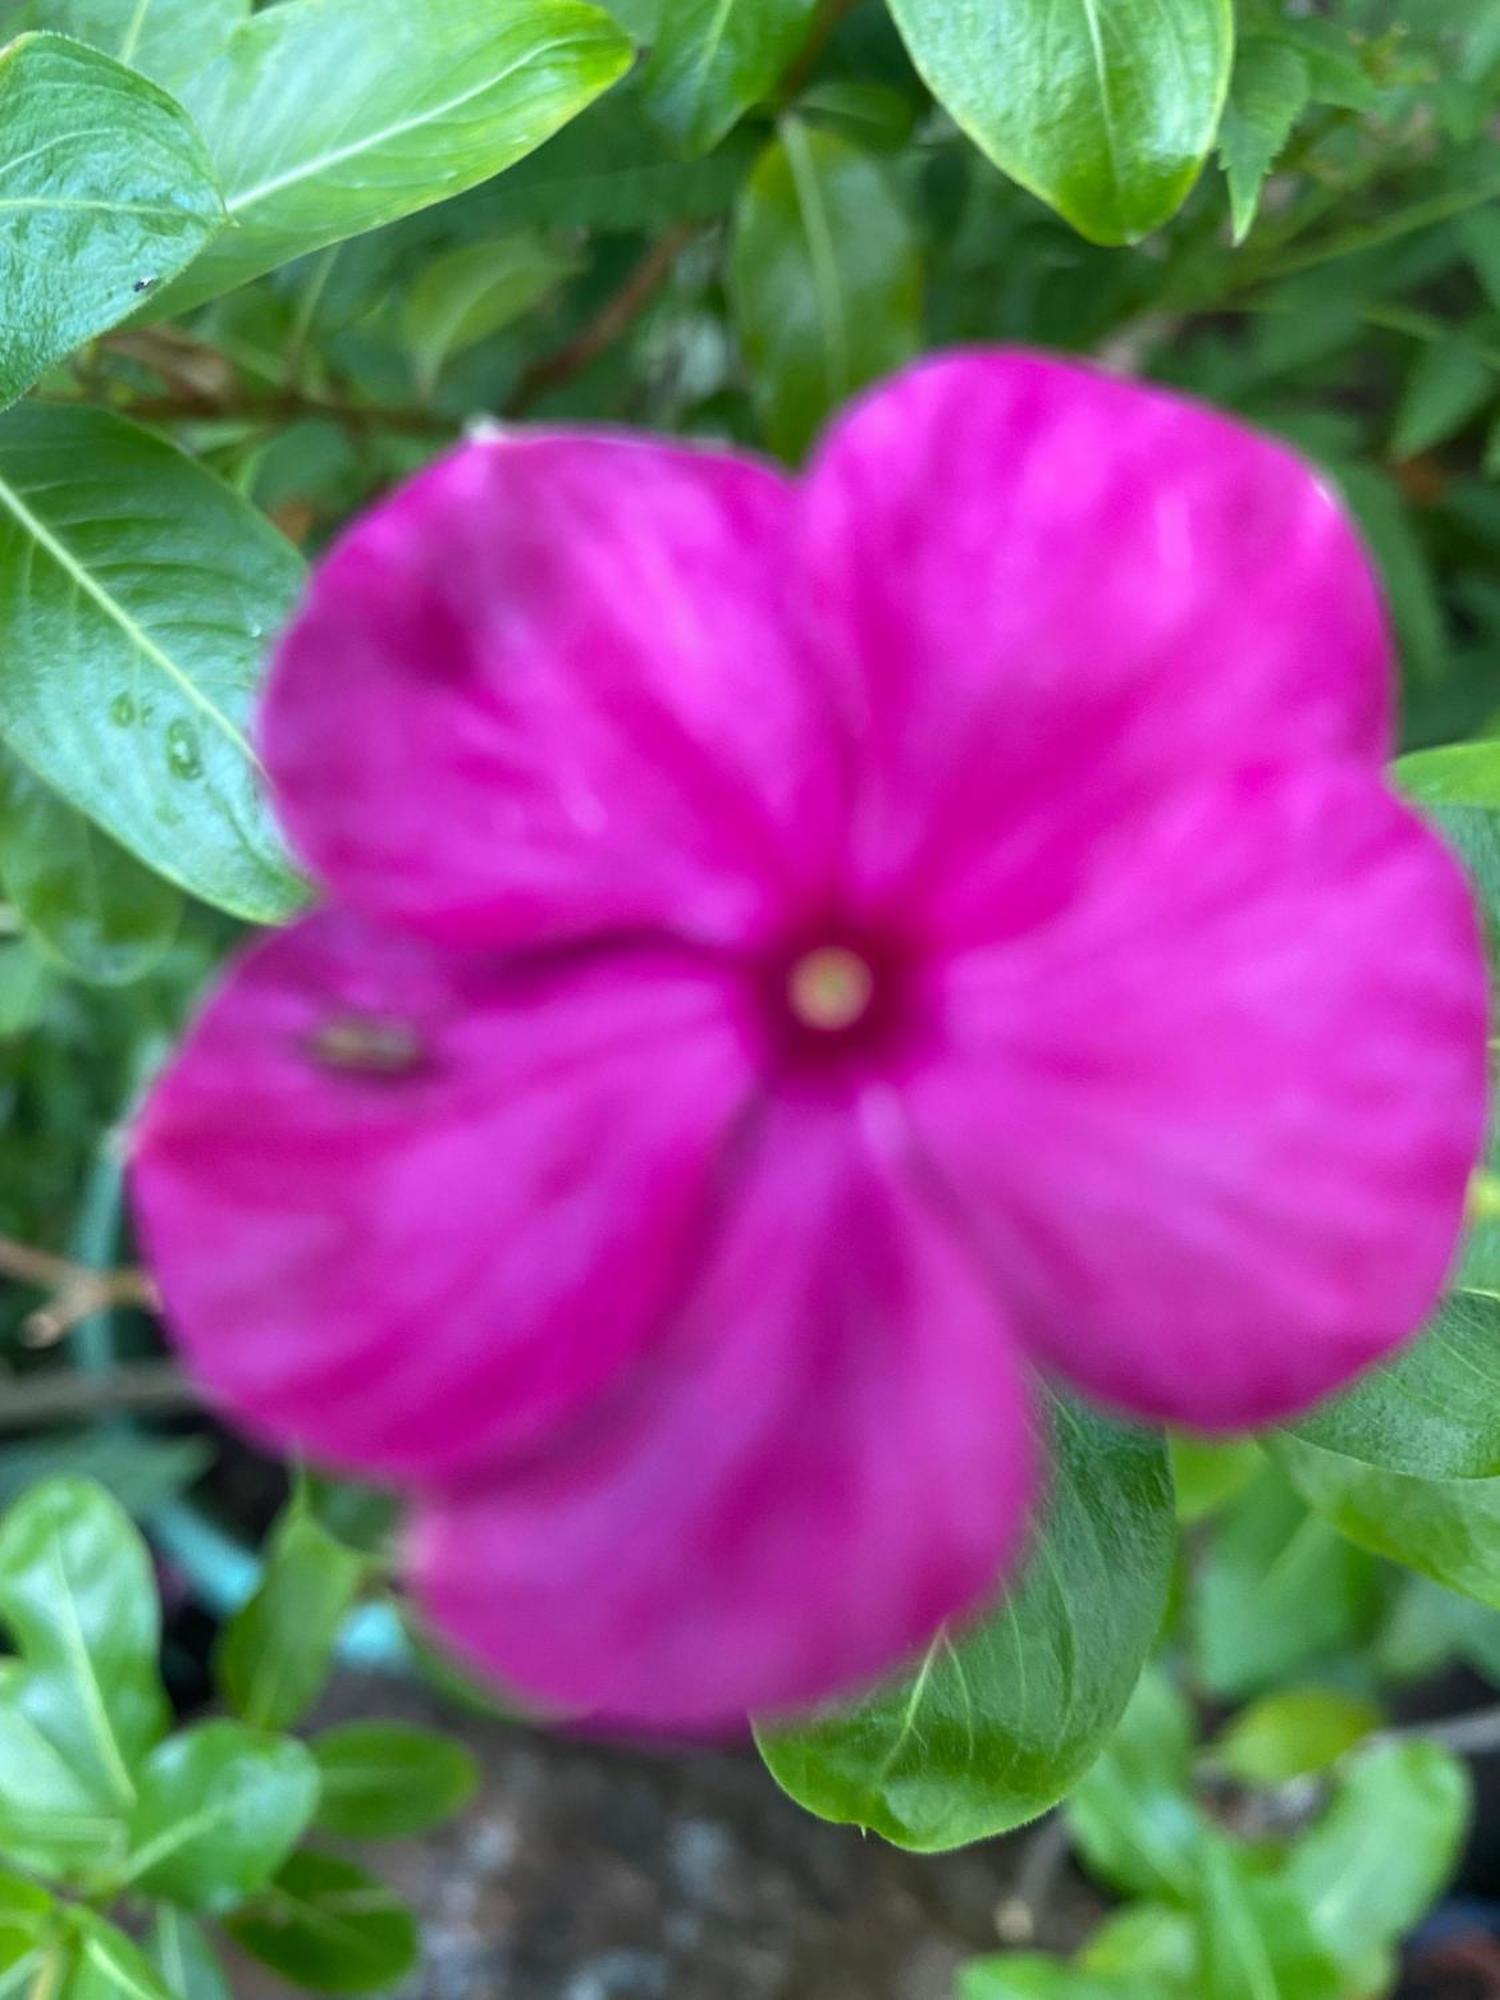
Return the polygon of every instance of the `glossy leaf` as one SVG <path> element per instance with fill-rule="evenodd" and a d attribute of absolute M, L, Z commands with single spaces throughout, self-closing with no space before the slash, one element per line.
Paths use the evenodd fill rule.
<path fill-rule="evenodd" d="M 1408 796 L 1422 805 L 1485 807 L 1500 815 L 1500 741 L 1482 740 L 1412 753 L 1398 760 L 1394 768 L 1395 781 Z M 1490 830 L 1490 841 L 1500 854 L 1500 822 Z"/>
<path fill-rule="evenodd" d="M 505 236 L 460 247 L 430 261 L 410 288 L 403 309 L 403 332 L 412 355 L 418 388 L 424 396 L 431 394 L 448 360 L 511 324 L 542 302 L 579 267 L 576 255 L 531 232 L 514 232 Z"/>
<path fill-rule="evenodd" d="M 356 1994 L 379 1991 L 400 1981 L 416 1962 L 418 1938 L 411 1913 L 379 1881 L 357 1865 L 305 1849 L 291 1858 L 268 1890 L 251 1906 L 227 1920 L 227 1928 L 241 1947 L 293 1983 L 323 1993 Z"/>
<path fill-rule="evenodd" d="M 29 933 L 77 977 L 101 985 L 127 985 L 144 975 L 162 956 L 175 937 L 181 913 L 181 895 L 33 777 L 17 760 L 0 751 L 0 881 Z"/>
<path fill-rule="evenodd" d="M 914 1675 L 800 1729 L 760 1733 L 760 1749 L 775 1778 L 800 1804 L 822 1817 L 870 1828 L 902 1847 L 933 1852 L 991 1836 L 1038 1816 L 1071 1789 L 1103 1749 L 1123 1713 L 1161 1623 L 1175 1543 L 1171 1482 L 1164 1444 L 1154 1435 L 1120 1427 L 1077 1405 L 1054 1405 L 1052 1490 L 1038 1544 L 1016 1589 L 969 1632 L 939 1635 Z"/>
<path fill-rule="evenodd" d="M 174 1736 L 155 1750 L 141 1771 L 138 1796 L 130 1825 L 130 1854 L 124 1877 L 135 1890 L 204 1913 L 228 1911 L 264 1885 L 284 1863 L 311 1820 L 318 1799 L 319 1775 L 311 1754 L 296 1740 L 262 1733 L 230 1721 L 214 1721 Z"/>
<path fill-rule="evenodd" d="M 1054 207 L 1085 236 L 1104 244 L 1135 242 L 1167 221 L 1186 198 L 1213 142 L 1229 82 L 1233 47 L 1231 0 L 984 0 L 891 0 L 891 9 L 916 66 L 948 112 L 997 166 Z"/>
<path fill-rule="evenodd" d="M 126 1809 L 135 1803 L 135 1772 L 164 1729 L 168 1714 L 156 1667 L 161 1629 L 155 1582 L 145 1544 L 122 1510 L 99 1487 L 63 1478 L 28 1492 L 0 1522 L 0 1616 L 28 1673 L 11 1681 L 9 1713 L 0 1709 L 0 1730 L 16 1712 L 29 1715 L 51 1747 L 95 1797 Z M 4 1798 L 4 1774 L 0 1766 L 0 1799 Z"/>
<path fill-rule="evenodd" d="M 646 109 L 653 122 L 689 154 L 712 150 L 747 109 L 769 97 L 805 42 L 820 0 L 663 0 L 644 83 Z"/>
<path fill-rule="evenodd" d="M 203 1927 L 173 1904 L 163 1904 L 157 1909 L 146 1947 L 151 1963 L 173 2000 L 231 2000 L 231 1991 L 212 1945 Z"/>
<path fill-rule="evenodd" d="M 173 91 L 179 89 L 222 51 L 236 27 L 249 15 L 252 0 L 32 0 L 26 26 L 55 30 L 88 42 Z"/>
<path fill-rule="evenodd" d="M 277 921 L 304 898 L 262 797 L 259 768 L 247 734 L 264 654 L 301 586 L 302 564 L 288 543 L 246 502 L 165 441 L 103 412 L 28 404 L 0 417 L 0 735 L 39 777 L 158 872 L 205 899 L 253 921 Z"/>
<path fill-rule="evenodd" d="M 212 165 L 188 116 L 161 88 L 99 52 L 62 36 L 24 35 L 0 52 L 0 395 L 2 408 L 76 348 L 130 316 L 147 292 L 184 269 L 224 227 L 225 211 Z"/>
<path fill-rule="evenodd" d="M 365 1559 L 336 1540 L 311 1516 L 295 1507 L 283 1516 L 268 1548 L 265 1574 L 259 1589 L 230 1623 L 218 1656 L 218 1675 L 226 1698 L 240 1718 L 262 1730 L 293 1727 L 318 1696 L 331 1668 L 337 1635 L 365 1574 Z"/>
<path fill-rule="evenodd" d="M 435 1732 L 406 1724 L 358 1721 L 324 1732 L 311 1745 L 321 1782 L 316 1824 L 324 1831 L 349 1839 L 380 1840 L 417 1835 L 441 1824 L 465 1806 L 476 1791 L 480 1776 L 475 1758 L 462 1744 Z"/>
<path fill-rule="evenodd" d="M 1213 1747 L 1215 1764 L 1246 1784 L 1274 1786 L 1329 1769 L 1380 1726 L 1383 1713 L 1372 1703 L 1328 1689 L 1311 1688 L 1280 1691 L 1263 1697 L 1238 1714 Z"/>
<path fill-rule="evenodd" d="M 489 179 L 541 144 L 625 72 L 633 58 L 630 42 L 610 18 L 584 0 L 425 0 L 419 9 L 406 0 L 285 0 L 256 14 L 236 32 L 224 56 L 183 91 L 217 167 L 232 228 L 161 306 L 176 312 L 304 254 L 379 226 Z"/>
<path fill-rule="evenodd" d="M 799 457 L 825 421 L 854 391 L 909 359 L 920 343 L 922 287 L 916 240 L 883 164 L 831 133 L 790 118 L 761 157 L 742 195 L 736 218 L 731 273 L 735 318 L 771 448 L 785 457 Z"/>

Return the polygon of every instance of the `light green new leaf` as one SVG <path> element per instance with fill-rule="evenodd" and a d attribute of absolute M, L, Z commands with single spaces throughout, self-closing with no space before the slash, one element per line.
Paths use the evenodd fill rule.
<path fill-rule="evenodd" d="M 222 51 L 236 27 L 249 16 L 252 0 L 32 0 L 27 27 L 56 30 L 92 44 L 171 90 L 178 90 Z"/>
<path fill-rule="evenodd" d="M 1411 753 L 1397 760 L 1392 774 L 1401 790 L 1417 803 L 1427 807 L 1486 807 L 1494 817 L 1487 829 L 1476 821 L 1471 829 L 1475 841 L 1486 841 L 1493 849 L 1500 886 L 1500 740 L 1488 740 L 1448 745 Z M 1439 823 L 1451 837 L 1456 830 L 1445 816 L 1439 815 Z"/>
<path fill-rule="evenodd" d="M 183 91 L 217 167 L 232 227 L 160 305 L 175 313 L 318 248 L 384 225 L 489 179 L 540 145 L 629 69 L 634 51 L 612 19 L 581 0 L 370 0 L 285 0 L 256 14 L 236 32 L 225 55 Z"/>
<path fill-rule="evenodd" d="M 464 245 L 433 259 L 421 270 L 407 294 L 403 314 L 403 331 L 420 393 L 430 396 L 448 360 L 530 312 L 580 267 L 578 256 L 533 232 L 518 231 L 502 237 Z"/>
<path fill-rule="evenodd" d="M 1472 1812 L 1472 1783 L 1463 1762 L 1438 1745 L 1416 1741 L 1375 1746 L 1348 1768 L 1326 1813 L 1294 1842 L 1287 1859 L 1285 1879 L 1325 1948 L 1349 1970 L 1390 1949 L 1417 1926 L 1446 1887 L 1457 1864 Z"/>
<path fill-rule="evenodd" d="M 135 1890 L 207 1914 L 229 1910 L 263 1887 L 287 1859 L 310 1822 L 318 1800 L 319 1774 L 310 1752 L 294 1739 L 264 1734 L 232 1721 L 213 1721 L 171 1737 L 151 1754 L 140 1773 L 138 1798 L 130 1823 L 130 1853 L 122 1879 Z"/>
<path fill-rule="evenodd" d="M 412 1915 L 379 1880 L 352 1863 L 305 1849 L 292 1857 L 262 1896 L 225 1925 L 240 1946 L 294 1984 L 329 1994 L 359 1994 L 381 1990 L 402 1979 L 417 1960 L 418 1934 Z"/>
<path fill-rule="evenodd" d="M 652 122 L 688 154 L 711 151 L 748 109 L 770 96 L 804 43 L 820 0 L 664 0 L 644 81 L 645 107 Z"/>
<path fill-rule="evenodd" d="M 1207 1836 L 1201 1848 L 1195 1903 L 1199 1934 L 1199 1977 L 1193 1988 L 1195 2000 L 1351 2000 L 1372 1990 L 1350 1981 L 1349 1970 L 1315 1928 L 1309 1907 L 1293 1885 L 1258 1868 L 1249 1853 L 1219 1834 Z"/>
<path fill-rule="evenodd" d="M 884 166 L 843 139 L 790 118 L 760 159 L 742 195 L 736 218 L 730 273 L 735 319 L 771 448 L 789 459 L 800 456 L 829 415 L 860 387 L 901 365 L 917 351 L 921 338 L 922 280 L 916 240 Z"/>
<path fill-rule="evenodd" d="M 225 226 L 224 204 L 204 145 L 185 112 L 156 85 L 92 48 L 58 35 L 23 35 L 0 54 L 0 408 L 15 399 L 73 350 L 127 318 L 147 294 L 184 269 Z"/>
<path fill-rule="evenodd" d="M 472 1798 L 480 1777 L 475 1759 L 462 1744 L 436 1732 L 405 1724 L 356 1722 L 325 1731 L 311 1746 L 321 1781 L 316 1823 L 321 1829 L 341 1837 L 368 1840 L 402 1838 L 426 1832 L 456 1814 Z"/>
<path fill-rule="evenodd" d="M 1186 2000 L 1185 1990 L 1141 1975 L 1100 1975 L 1039 1954 L 1007 1954 L 972 1962 L 959 1971 L 956 1992 L 957 2000 Z"/>
<path fill-rule="evenodd" d="M 156 964 L 173 941 L 181 914 L 181 894 L 36 780 L 18 761 L 0 749 L 0 883 L 30 934 L 80 979 L 100 985 L 124 985 L 139 979 Z"/>
<path fill-rule="evenodd" d="M 92 1911 L 76 1908 L 69 1912 L 69 1933 L 64 1947 L 66 1968 L 57 2000 L 172 2000 L 152 1962 L 131 1939 L 112 1924 Z"/>
<path fill-rule="evenodd" d="M 336 1540 L 312 1516 L 295 1507 L 282 1517 L 269 1546 L 265 1574 L 259 1589 L 229 1624 L 217 1661 L 218 1676 L 227 1700 L 240 1717 L 260 1729 L 284 1729 L 295 1725 L 321 1691 L 331 1666 L 337 1635 L 366 1571 L 365 1559 Z"/>
<path fill-rule="evenodd" d="M 161 1904 L 156 1914 L 147 1944 L 147 1955 L 173 2000 L 233 2000 L 228 1983 L 204 1928 L 172 1904 Z"/>
<path fill-rule="evenodd" d="M 26 404 L 0 417 L 0 738 L 49 786 L 157 871 L 205 900 L 253 921 L 274 922 L 294 912 L 304 895 L 264 803 L 260 771 L 247 734 L 265 654 L 301 587 L 303 567 L 295 551 L 253 507 L 167 442 L 102 411 Z"/>
<path fill-rule="evenodd" d="M 1195 1881 L 1204 1820 L 1193 1798 L 1192 1765 L 1195 1726 L 1187 1702 L 1163 1671 L 1148 1667 L 1119 1726 L 1100 1757 L 1069 1796 L 1064 1809 L 1078 1851 L 1092 1873 L 1128 1895 L 1186 1900 Z"/>
<path fill-rule="evenodd" d="M 1242 242 L 1255 221 L 1264 185 L 1311 96 L 1311 83 L 1306 62 L 1296 50 L 1278 41 L 1258 37 L 1244 40 L 1238 49 L 1229 93 L 1219 133 L 1219 151 L 1228 181 L 1235 241 Z"/>
<path fill-rule="evenodd" d="M 25 1991 L 34 1997 L 44 1982 L 37 1978 L 49 1951 L 54 1948 L 57 1908 L 55 1900 L 46 1890 L 18 1876 L 0 1872 L 0 1994 L 9 2000 Z"/>
<path fill-rule="evenodd" d="M 1214 1763 L 1246 1784 L 1274 1786 L 1329 1769 L 1382 1724 L 1382 1713 L 1374 1704 L 1327 1688 L 1287 1689 L 1267 1695 L 1240 1712 L 1215 1743 Z"/>
<path fill-rule="evenodd" d="M 16 1646 L 22 1666 L 41 1693 L 26 1710 L 51 1745 L 96 1795 L 128 1809 L 136 1797 L 135 1772 L 166 1726 L 167 1706 L 158 1676 L 160 1617 L 154 1576 L 144 1542 L 125 1514 L 103 1490 L 79 1480 L 60 1479 L 29 1491 L 0 1521 L 0 1619 Z M 0 1767 L 0 1802 L 5 1796 L 7 1772 Z"/>
<path fill-rule="evenodd" d="M 994 1835 L 1040 1815 L 1072 1788 L 1102 1750 L 1120 1720 L 1160 1627 L 1177 1536 L 1165 1444 L 1155 1435 L 1117 1426 L 1081 1406 L 1053 1405 L 1054 1436 L 1051 1492 L 1036 1546 L 1015 1590 L 972 1630 L 936 1638 L 914 1675 L 797 1729 L 759 1732 L 760 1749 L 775 1779 L 804 1807 L 822 1817 L 869 1828 L 907 1849 L 936 1852 Z"/>
<path fill-rule="evenodd" d="M 891 10 L 917 68 L 954 119 L 999 168 L 1046 201 L 1089 239 L 1109 245 L 1136 241 L 1169 220 L 1189 193 L 1215 138 L 1230 78 L 1234 31 L 1232 0 L 891 0 Z"/>

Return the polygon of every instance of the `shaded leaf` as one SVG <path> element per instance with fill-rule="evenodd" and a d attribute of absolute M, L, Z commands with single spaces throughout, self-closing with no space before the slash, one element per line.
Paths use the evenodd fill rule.
<path fill-rule="evenodd" d="M 294 1507 L 283 1516 L 267 1549 L 265 1577 L 256 1593 L 231 1621 L 217 1657 L 218 1676 L 227 1700 L 241 1718 L 260 1729 L 286 1729 L 297 1723 L 320 1693 L 330 1671 L 339 1630 L 356 1596 L 367 1566 L 363 1557 L 341 1544 L 307 1513 Z"/>
<path fill-rule="evenodd" d="M 323 1732 L 311 1745 L 321 1782 L 316 1824 L 323 1830 L 350 1839 L 377 1840 L 414 1836 L 438 1826 L 466 1805 L 478 1787 L 479 1772 L 475 1757 L 461 1743 L 433 1731 L 399 1723 L 355 1722 Z"/>
<path fill-rule="evenodd" d="M 227 1928 L 243 1949 L 294 1983 L 320 1993 L 353 1994 L 378 1991 L 399 1981 L 416 1963 L 418 1940 L 416 1925 L 409 1911 L 374 1877 L 354 1864 L 306 1849 L 292 1857 L 269 1890 L 250 1907 L 227 1920 Z"/>
<path fill-rule="evenodd" d="M 707 153 L 724 137 L 745 111 L 770 96 L 806 40 L 819 0 L 662 0 L 649 63 L 643 77 L 645 110 L 652 122 L 688 153 Z"/>

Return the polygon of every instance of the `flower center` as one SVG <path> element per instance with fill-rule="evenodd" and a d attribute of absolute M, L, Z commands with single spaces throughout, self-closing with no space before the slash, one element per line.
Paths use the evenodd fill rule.
<path fill-rule="evenodd" d="M 875 982 L 870 964 L 857 952 L 844 946 L 824 946 L 806 952 L 794 961 L 787 975 L 787 997 L 793 1016 L 804 1028 L 832 1035 L 850 1030 L 866 1018 L 874 998 Z"/>

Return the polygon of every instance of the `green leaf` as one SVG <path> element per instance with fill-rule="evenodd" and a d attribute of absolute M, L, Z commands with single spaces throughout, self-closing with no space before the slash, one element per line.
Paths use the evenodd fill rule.
<path fill-rule="evenodd" d="M 1381 1608 L 1381 1586 L 1375 1566 L 1304 1504 L 1274 1467 L 1268 1466 L 1251 1486 L 1214 1521 L 1211 1540 L 1198 1565 L 1190 1617 L 1194 1659 L 1205 1687 L 1219 1697 L 1234 1698 L 1256 1692 L 1361 1643 L 1371 1636 Z"/>
<path fill-rule="evenodd" d="M 139 979 L 159 961 L 175 937 L 181 913 L 181 895 L 37 781 L 18 761 L 0 752 L 0 881 L 30 934 L 80 979 L 102 985 L 124 985 Z"/>
<path fill-rule="evenodd" d="M 1273 1786 L 1329 1769 L 1382 1724 L 1382 1712 L 1372 1703 L 1324 1688 L 1279 1690 L 1250 1705 L 1237 1716 L 1213 1746 L 1216 1763 L 1246 1784 Z"/>
<path fill-rule="evenodd" d="M 1186 1900 L 1195 1880 L 1204 1821 L 1192 1797 L 1193 1718 L 1186 1702 L 1163 1670 L 1146 1671 L 1118 1729 L 1100 1758 L 1082 1778 L 1064 1807 L 1078 1852 L 1093 1873 L 1125 1894 Z"/>
<path fill-rule="evenodd" d="M 69 1912 L 69 1935 L 67 1946 L 67 1969 L 59 1993 L 59 2000 L 172 2000 L 151 1961 L 129 1937 L 93 1911 L 75 1908 Z"/>
<path fill-rule="evenodd" d="M 963 130 L 1006 173 L 1055 208 L 1086 237 L 1106 245 L 1137 241 L 1167 221 L 1184 202 L 1213 143 L 1228 88 L 1234 47 L 1231 0 L 986 0 L 891 0 L 892 12 L 918 70 Z"/>
<path fill-rule="evenodd" d="M 805 42 L 820 0 L 664 0 L 644 81 L 646 110 L 653 123 L 689 154 L 707 153 L 726 135 L 744 112 L 769 97 Z"/>
<path fill-rule="evenodd" d="M 67 1475 L 86 1479 L 104 1488 L 132 1518 L 141 1519 L 191 1485 L 215 1459 L 214 1447 L 206 1437 L 166 1437 L 147 1432 L 97 1429 L 52 1432 L 44 1439 L 9 1442 L 0 1447 L 0 1506 L 9 1506 L 30 1487 L 44 1480 Z"/>
<path fill-rule="evenodd" d="M 1257 1870 L 1249 1854 L 1218 1834 L 1206 1837 L 1201 1850 L 1197 1906 L 1200 1942 L 1200 1979 L 1195 1992 L 1204 2000 L 1352 2000 L 1347 1971 L 1314 1928 L 1309 1910 L 1292 1885 Z"/>
<path fill-rule="evenodd" d="M 218 1656 L 218 1675 L 226 1699 L 243 1720 L 263 1730 L 293 1727 L 318 1696 L 331 1668 L 337 1634 L 365 1576 L 366 1559 L 338 1542 L 311 1516 L 295 1507 L 283 1516 L 269 1546 L 265 1576 L 258 1590 L 230 1623 Z"/>
<path fill-rule="evenodd" d="M 323 1831 L 351 1839 L 376 1840 L 406 1837 L 431 1830 L 465 1807 L 478 1787 L 479 1770 L 472 1753 L 453 1739 L 426 1729 L 397 1723 L 353 1723 L 322 1733 L 311 1746 L 322 1782 L 316 1822 Z"/>
<path fill-rule="evenodd" d="M 55 35 L 24 35 L 0 53 L 0 299 L 0 407 L 13 400 L 76 348 L 125 319 L 140 305 L 141 295 L 183 270 L 224 227 L 224 206 L 204 145 L 183 110 L 157 86 L 88 46 Z"/>
<path fill-rule="evenodd" d="M 51 967 L 25 938 L 0 939 L 0 1037 L 10 1037 L 24 1032 L 35 1023 L 46 1004 L 51 988 Z"/>
<path fill-rule="evenodd" d="M 1056 1959 L 1038 1955 L 1008 1954 L 971 1962 L 958 1975 L 957 2000 L 1174 2000 L 1175 1991 L 1132 1975 L 1116 1976 L 1094 1975 Z"/>
<path fill-rule="evenodd" d="M 419 9 L 406 0 L 285 0 L 256 14 L 236 32 L 225 55 L 183 92 L 217 166 L 232 227 L 160 306 L 175 313 L 322 246 L 368 231 L 483 182 L 532 151 L 627 71 L 632 45 L 610 18 L 583 0 L 425 0 Z"/>
<path fill-rule="evenodd" d="M 1431 681 L 1442 673 L 1447 647 L 1445 617 L 1431 563 L 1398 487 L 1374 466 L 1347 463 L 1333 468 L 1346 500 L 1356 516 L 1380 568 L 1406 661 L 1414 676 Z"/>
<path fill-rule="evenodd" d="M 1500 816 L 1500 740 L 1454 744 L 1412 753 L 1397 760 L 1392 774 L 1406 796 L 1426 806 L 1469 806 L 1489 808 Z M 1500 821 L 1487 831 L 1478 825 L 1471 829 L 1476 840 L 1489 840 L 1500 863 Z"/>
<path fill-rule="evenodd" d="M 1080 1968 L 1105 1977 L 1126 1974 L 1141 1978 L 1148 1976 L 1157 1982 L 1154 1993 L 1181 1987 L 1189 1993 L 1199 1965 L 1194 1924 L 1185 1911 L 1154 1903 L 1132 1903 L 1117 1912 L 1096 1930 L 1079 1958 Z"/>
<path fill-rule="evenodd" d="M 1242 242 L 1255 221 L 1263 187 L 1311 96 L 1311 83 L 1306 62 L 1296 50 L 1269 38 L 1251 37 L 1240 42 L 1219 134 L 1219 151 L 1228 181 L 1235 242 Z"/>
<path fill-rule="evenodd" d="M 1207 1518 L 1235 1498 L 1252 1481 L 1264 1462 L 1258 1446 L 1249 1439 L 1208 1439 L 1175 1432 L 1169 1439 L 1177 1500 L 1178 1518 L 1187 1525 Z"/>
<path fill-rule="evenodd" d="M 284 920 L 304 898 L 262 796 L 259 766 L 246 736 L 264 654 L 302 585 L 298 555 L 258 512 L 172 445 L 103 411 L 27 404 L 0 417 L 0 735 L 37 776 L 151 867 L 198 896 L 255 922 Z"/>
<path fill-rule="evenodd" d="M 883 164 L 831 133 L 790 118 L 762 155 L 744 191 L 736 216 L 731 269 L 734 315 L 769 441 L 774 451 L 790 459 L 800 456 L 829 415 L 858 388 L 899 366 L 917 351 L 921 339 L 922 282 L 916 240 Z"/>
<path fill-rule="evenodd" d="M 1393 423 L 1390 452 L 1397 461 L 1411 458 L 1445 443 L 1459 433 L 1493 401 L 1497 390 L 1495 371 L 1485 357 L 1461 339 L 1424 343 L 1408 376 Z"/>
<path fill-rule="evenodd" d="M 222 1913 L 263 1887 L 287 1859 L 311 1820 L 318 1801 L 319 1771 L 306 1747 L 289 1738 L 264 1734 L 232 1721 L 213 1721 L 170 1738 L 153 1752 L 140 1773 L 139 1794 L 130 1824 L 130 1853 L 123 1879 L 137 1890 L 201 1913 Z"/>
<path fill-rule="evenodd" d="M 759 149 L 743 133 L 732 138 L 708 157 L 690 162 L 670 153 L 646 124 L 638 88 L 633 81 L 616 88 L 497 181 L 466 196 L 450 213 L 481 211 L 498 228 L 527 223 L 615 232 L 663 228 L 675 222 L 716 218 L 728 213 Z"/>
<path fill-rule="evenodd" d="M 518 231 L 508 236 L 461 246 L 426 263 L 407 294 L 403 314 L 404 338 L 413 356 L 416 383 L 423 397 L 430 396 L 448 360 L 506 327 L 533 309 L 580 267 L 576 253 L 561 249 L 535 233 Z"/>
<path fill-rule="evenodd" d="M 228 1919 L 226 1927 L 242 1948 L 291 1982 L 317 1992 L 355 1994 L 377 1991 L 400 1981 L 416 1962 L 419 1936 L 412 1915 L 376 1878 L 349 1862 L 305 1849 L 290 1859 L 269 1890 L 248 1909 Z"/>
<path fill-rule="evenodd" d="M 1083 1407 L 1056 1403 L 1051 1491 L 1038 1541 L 1016 1589 L 976 1626 L 961 1634 L 940 1633 L 914 1675 L 798 1729 L 760 1732 L 760 1749 L 774 1777 L 800 1804 L 821 1817 L 869 1828 L 904 1848 L 934 1852 L 992 1836 L 1040 1815 L 1073 1787 L 1113 1734 L 1161 1625 L 1176 1540 L 1170 1473 L 1161 1438 L 1114 1424 Z"/>
<path fill-rule="evenodd" d="M 27 1710 L 51 1744 L 96 1795 L 128 1809 L 135 1800 L 135 1772 L 166 1726 L 167 1707 L 158 1676 L 160 1617 L 154 1574 L 142 1538 L 116 1503 L 100 1489 L 79 1480 L 61 1479 L 30 1491 L 7 1512 L 0 1526 L 0 1617 L 13 1639 L 32 1686 L 43 1691 Z M 7 1775 L 0 1766 L 0 1816 L 7 1798 Z"/>
<path fill-rule="evenodd" d="M 1287 1885 L 1306 1909 L 1314 1932 L 1345 1968 L 1355 1967 L 1394 1945 L 1414 1929 L 1441 1895 L 1456 1867 L 1472 1814 L 1472 1785 L 1466 1768 L 1459 1759 L 1437 1745 L 1415 1741 L 1373 1747 L 1347 1770 L 1325 1815 L 1293 1843 L 1286 1865 Z"/>
<path fill-rule="evenodd" d="M 235 28 L 249 15 L 251 0 L 33 0 L 26 26 L 55 30 L 92 44 L 171 90 L 179 89 L 222 51 Z"/>
<path fill-rule="evenodd" d="M 38 1986 L 31 1983 L 52 1946 L 58 1905 L 46 1890 L 16 1875 L 0 1872 L 0 1992 L 8 1998 L 28 1989 L 34 1995 Z"/>
<path fill-rule="evenodd" d="M 208 1937 L 201 1925 L 174 1905 L 164 1903 L 157 1909 L 147 1945 L 147 1954 L 172 2000 L 232 2000 L 230 1988 Z"/>

